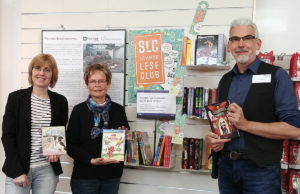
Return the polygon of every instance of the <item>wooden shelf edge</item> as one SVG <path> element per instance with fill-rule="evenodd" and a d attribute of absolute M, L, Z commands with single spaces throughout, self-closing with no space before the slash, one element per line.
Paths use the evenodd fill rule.
<path fill-rule="evenodd" d="M 152 166 L 138 165 L 139 166 L 135 165 L 124 164 L 125 169 L 126 168 L 137 169 L 150 169 L 159 170 L 163 170 L 168 171 L 173 169 L 175 167 L 173 166 L 168 167 L 158 166 Z"/>
<path fill-rule="evenodd" d="M 205 169 L 193 170 L 195 169 L 180 169 L 180 173 L 190 173 L 197 174 L 210 175 L 211 174 L 211 170 Z"/>

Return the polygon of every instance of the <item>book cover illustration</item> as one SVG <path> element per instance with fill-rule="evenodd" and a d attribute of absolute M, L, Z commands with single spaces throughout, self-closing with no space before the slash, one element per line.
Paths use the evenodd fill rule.
<path fill-rule="evenodd" d="M 65 127 L 63 126 L 53 126 L 49 127 L 42 127 L 42 147 L 43 155 L 59 155 L 66 154 L 66 146 L 65 131 Z"/>
<path fill-rule="evenodd" d="M 105 159 L 114 159 L 120 161 L 124 161 L 125 145 L 125 130 L 103 130 L 102 145 L 102 150 L 101 157 Z"/>
<path fill-rule="evenodd" d="M 222 101 L 224 102 L 213 104 L 212 104 L 205 106 L 207 115 L 208 118 L 211 126 L 212 132 L 213 132 L 220 136 L 221 139 L 228 138 L 232 138 L 239 137 L 239 133 L 237 128 L 234 127 L 228 119 L 227 114 L 227 108 L 229 105 L 229 101 Z"/>
<path fill-rule="evenodd" d="M 195 65 L 216 65 L 218 61 L 218 35 L 198 35 L 196 40 L 195 59 Z"/>

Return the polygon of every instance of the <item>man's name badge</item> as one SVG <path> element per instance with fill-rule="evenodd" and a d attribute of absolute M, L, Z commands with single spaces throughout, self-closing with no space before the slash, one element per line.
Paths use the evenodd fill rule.
<path fill-rule="evenodd" d="M 263 74 L 259 75 L 253 75 L 252 79 L 252 83 L 271 83 L 271 74 Z"/>

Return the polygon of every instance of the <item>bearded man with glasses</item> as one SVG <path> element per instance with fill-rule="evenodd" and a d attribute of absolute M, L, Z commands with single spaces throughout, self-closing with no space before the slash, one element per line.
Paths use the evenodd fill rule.
<path fill-rule="evenodd" d="M 231 103 L 228 108 L 228 113 L 229 121 L 240 130 L 240 137 L 231 140 L 227 139 L 219 139 L 218 135 L 210 132 L 206 135 L 206 140 L 218 157 L 218 181 L 219 189 L 221 194 L 238 194 L 247 193 L 274 194 L 281 193 L 281 171 L 280 162 L 282 155 L 282 143 L 283 139 L 298 139 L 300 136 L 300 114 L 297 107 L 297 101 L 291 80 L 285 70 L 279 67 L 268 64 L 262 61 L 256 56 L 256 52 L 261 48 L 262 42 L 259 38 L 257 27 L 250 19 L 237 19 L 232 22 L 229 33 L 230 37 L 227 47 L 227 51 L 231 53 L 235 59 L 236 63 L 232 70 L 225 74 L 220 81 L 218 87 L 218 101 L 230 100 Z"/>

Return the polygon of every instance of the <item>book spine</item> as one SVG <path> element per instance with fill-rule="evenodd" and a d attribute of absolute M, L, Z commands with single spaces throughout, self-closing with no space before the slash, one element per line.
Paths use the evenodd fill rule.
<path fill-rule="evenodd" d="M 191 46 L 192 44 L 190 39 L 188 39 L 187 42 L 187 49 L 186 53 L 187 51 L 186 60 L 186 65 L 191 65 L 191 49 L 192 51 Z"/>
<path fill-rule="evenodd" d="M 188 169 L 189 167 L 189 138 L 184 138 L 183 141 L 182 159 L 182 169 Z"/>
<path fill-rule="evenodd" d="M 191 169 L 195 169 L 195 140 L 194 138 L 190 138 L 189 141 L 189 168 Z"/>
<path fill-rule="evenodd" d="M 168 156 L 167 165 L 169 168 L 171 159 L 172 151 L 172 136 L 170 136 L 169 139 L 169 145 L 168 143 L 169 147 L 169 152 Z"/>
<path fill-rule="evenodd" d="M 182 110 L 182 114 L 187 114 L 187 107 L 188 99 L 188 95 L 189 91 L 188 93 L 189 89 L 186 87 L 184 87 L 184 92 L 183 103 Z"/>
<path fill-rule="evenodd" d="M 197 87 L 195 89 L 195 98 L 194 96 L 195 102 L 195 107 L 194 105 L 195 109 L 194 110 L 195 114 L 193 114 L 197 117 L 199 117 L 199 103 L 200 95 L 199 97 L 200 89 L 201 88 Z"/>
<path fill-rule="evenodd" d="M 213 91 L 213 102 L 211 103 L 217 103 L 217 88 L 214 88 Z"/>
<path fill-rule="evenodd" d="M 158 146 L 157 146 L 154 158 L 153 162 L 153 166 L 156 166 L 157 164 L 158 157 L 160 152 L 160 149 L 162 142 L 164 136 L 162 135 L 161 134 L 159 141 Z"/>
<path fill-rule="evenodd" d="M 143 141 L 143 136 L 142 132 L 139 132 L 139 136 L 140 144 L 141 151 L 144 163 L 144 165 L 149 165 L 148 162 L 146 153 L 145 148 L 144 139 Z"/>
<path fill-rule="evenodd" d="M 151 164 L 153 160 L 151 145 L 150 145 L 148 133 L 146 132 L 142 132 L 143 139 L 145 151 L 146 156 L 147 160 L 147 165 L 151 165 Z"/>
<path fill-rule="evenodd" d="M 208 103 L 206 104 L 212 104 L 212 102 L 213 96 L 212 98 L 213 93 L 211 88 L 208 88 Z"/>
<path fill-rule="evenodd" d="M 224 55 L 225 51 L 224 53 L 225 47 L 224 38 L 224 34 L 218 34 L 218 63 L 221 64 L 225 61 L 225 57 Z"/>
<path fill-rule="evenodd" d="M 205 92 L 204 105 L 204 110 L 203 108 L 204 112 L 203 115 L 204 117 L 202 118 L 207 119 L 206 111 L 205 106 L 208 105 L 209 93 L 209 88 L 205 88 Z"/>
<path fill-rule="evenodd" d="M 203 140 L 202 138 L 200 139 L 196 139 L 195 142 L 195 170 L 197 170 L 201 169 L 202 161 L 202 154 L 203 150 L 202 152 L 203 146 Z"/>
<path fill-rule="evenodd" d="M 162 159 L 163 157 L 164 149 L 166 138 L 166 136 L 164 136 L 162 141 L 160 150 L 157 162 L 157 166 L 160 166 L 161 164 Z"/>
<path fill-rule="evenodd" d="M 187 114 L 189 116 L 191 116 L 191 106 L 192 102 L 191 104 L 192 99 L 191 101 L 192 92 L 192 88 L 190 87 L 187 89 L 189 90 L 188 95 L 188 99 Z"/>
<path fill-rule="evenodd" d="M 194 161 L 195 165 L 195 168 L 193 169 L 198 170 L 200 169 L 199 163 L 200 157 L 199 159 L 200 151 L 200 139 L 195 139 L 195 153 L 194 158 L 195 156 L 195 163 Z"/>
<path fill-rule="evenodd" d="M 185 66 L 186 65 L 187 57 L 187 41 L 188 37 L 186 36 L 184 36 L 182 42 L 182 46 L 181 61 L 181 66 Z"/>
<path fill-rule="evenodd" d="M 135 140 L 134 138 L 135 142 L 134 140 L 135 148 L 135 154 L 136 152 L 135 157 L 136 161 L 136 165 L 139 165 L 139 150 L 138 141 L 137 132 L 134 132 Z"/>
<path fill-rule="evenodd" d="M 203 118 L 203 112 L 202 114 L 203 110 L 202 111 L 203 107 L 203 87 L 200 87 L 199 90 L 199 117 L 202 118 Z"/>
<path fill-rule="evenodd" d="M 211 159 L 209 157 L 211 150 L 209 145 L 207 143 L 206 145 L 206 153 L 205 168 L 207 169 L 211 169 L 211 160 L 210 162 Z"/>
<path fill-rule="evenodd" d="M 141 138 L 139 130 L 137 133 L 138 143 L 139 151 L 141 155 L 141 160 L 143 165 L 146 165 L 144 151 Z"/>
<path fill-rule="evenodd" d="M 130 164 L 131 162 L 131 134 L 129 131 L 126 135 L 126 147 L 127 145 L 126 151 L 127 155 L 126 156 L 126 162 Z"/>
<path fill-rule="evenodd" d="M 190 100 L 191 98 L 190 102 L 191 100 L 191 104 L 190 107 L 191 105 L 190 112 L 190 116 L 193 116 L 194 112 L 194 94 L 195 88 L 192 87 L 191 90 Z"/>
<path fill-rule="evenodd" d="M 200 140 L 200 154 L 199 158 L 200 158 L 199 162 L 200 168 L 202 168 L 202 164 L 203 152 L 203 143 L 204 145 L 203 141 L 204 142 L 202 138 Z"/>
<path fill-rule="evenodd" d="M 169 142 L 170 136 L 166 136 L 165 144 L 164 157 L 163 163 L 163 167 L 168 168 L 169 167 L 168 164 L 169 157 L 168 156 L 170 151 L 169 148 Z"/>

